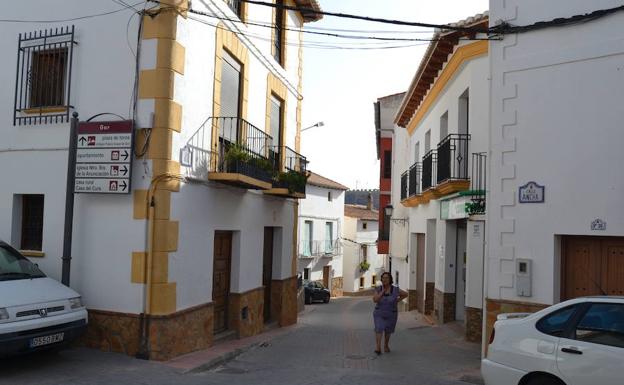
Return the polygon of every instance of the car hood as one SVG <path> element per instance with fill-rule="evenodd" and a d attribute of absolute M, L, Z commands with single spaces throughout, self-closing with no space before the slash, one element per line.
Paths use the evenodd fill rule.
<path fill-rule="evenodd" d="M 24 279 L 16 280 L 0 281 L 0 307 L 10 307 L 49 302 L 63 300 L 71 298 L 79 297 L 78 293 L 53 279 L 44 276 L 44 278 Z"/>

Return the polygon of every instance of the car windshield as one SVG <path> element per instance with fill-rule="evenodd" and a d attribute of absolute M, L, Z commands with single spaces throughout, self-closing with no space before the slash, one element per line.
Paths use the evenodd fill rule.
<path fill-rule="evenodd" d="M 45 277 L 45 275 L 37 266 L 21 255 L 14 249 L 8 246 L 0 244 L 0 281 L 37 278 Z"/>

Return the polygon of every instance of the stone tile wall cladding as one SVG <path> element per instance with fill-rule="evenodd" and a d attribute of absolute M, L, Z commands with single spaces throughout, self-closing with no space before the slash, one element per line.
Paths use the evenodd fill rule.
<path fill-rule="evenodd" d="M 482 309 L 474 308 L 470 307 L 466 307 L 465 318 L 466 340 L 470 342 L 475 342 L 480 343 L 482 339 L 482 329 L 483 313 Z"/>
<path fill-rule="evenodd" d="M 277 321 L 280 326 L 286 326 L 294 324 L 297 322 L 297 307 L 297 277 L 292 277 L 282 280 L 273 280 L 271 285 L 271 310 L 272 318 Z"/>
<path fill-rule="evenodd" d="M 434 317 L 436 322 L 440 324 L 450 322 L 455 320 L 455 293 L 444 293 L 435 288 L 434 293 Z"/>
<path fill-rule="evenodd" d="M 408 311 L 414 310 L 418 308 L 417 304 L 418 300 L 418 294 L 417 290 L 408 290 L 408 303 L 407 310 L 410 310 Z"/>
<path fill-rule="evenodd" d="M 521 313 L 526 312 L 533 313 L 552 305 L 548 305 L 536 303 L 528 303 L 515 301 L 488 299 L 486 301 L 486 344 L 489 340 L 493 326 L 499 314 L 508 313 Z"/>
<path fill-rule="evenodd" d="M 239 338 L 249 337 L 263 332 L 264 326 L 264 287 L 260 287 L 243 293 L 230 293 L 228 305 L 228 324 L 230 330 L 236 331 Z"/>
<path fill-rule="evenodd" d="M 435 283 L 433 282 L 427 282 L 426 285 L 426 289 L 424 303 L 424 314 L 429 315 L 433 314 L 434 304 L 434 299 Z"/>
<path fill-rule="evenodd" d="M 331 289 L 330 289 L 332 297 L 338 297 L 343 296 L 343 277 L 333 277 L 331 280 Z"/>
<path fill-rule="evenodd" d="M 151 316 L 149 322 L 149 343 L 150 359 L 161 361 L 170 359 L 174 357 L 211 346 L 213 341 L 213 309 L 212 304 L 205 304 L 168 315 L 164 316 Z M 132 356 L 139 352 L 141 319 L 139 315 L 110 312 L 95 310 L 89 310 L 89 325 L 82 342 L 85 346 L 111 352 L 123 353 Z"/>

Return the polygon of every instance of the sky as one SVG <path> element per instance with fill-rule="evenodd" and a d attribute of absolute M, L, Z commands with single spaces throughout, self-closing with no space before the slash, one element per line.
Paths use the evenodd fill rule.
<path fill-rule="evenodd" d="M 414 46 L 396 49 L 362 50 L 304 48 L 304 71 L 302 128 L 306 128 L 320 121 L 324 122 L 324 127 L 315 127 L 302 132 L 302 154 L 308 158 L 310 170 L 341 183 L 351 188 L 379 188 L 379 165 L 376 150 L 373 103 L 380 97 L 406 91 L 417 69 L 428 43 L 406 42 L 382 42 L 386 46 L 419 44 Z M 488 0 L 318 0 L 324 11 L 345 13 L 389 19 L 443 24 L 455 22 L 485 11 L 488 7 Z M 322 31 L 324 32 L 388 37 L 429 38 L 433 30 L 417 27 L 405 27 L 326 16 L 318 22 L 306 24 L 306 28 L 323 28 L 374 31 L 399 31 L 395 33 Z M 321 42 L 343 47 L 355 47 L 354 40 L 304 34 L 304 43 Z M 378 41 L 358 40 L 360 47 L 380 46 Z"/>

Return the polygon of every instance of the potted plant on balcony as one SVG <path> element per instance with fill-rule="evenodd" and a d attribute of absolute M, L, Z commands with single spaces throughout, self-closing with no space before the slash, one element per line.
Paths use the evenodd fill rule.
<path fill-rule="evenodd" d="M 230 145 L 225 154 L 226 171 L 233 173 L 239 173 L 243 170 L 241 166 L 248 163 L 251 158 L 242 145 L 237 144 Z"/>
<path fill-rule="evenodd" d="M 286 186 L 290 194 L 297 192 L 305 192 L 305 186 L 307 182 L 308 176 L 307 174 L 291 170 L 285 172 L 280 172 L 277 177 L 277 181 L 282 185 Z"/>
<path fill-rule="evenodd" d="M 370 263 L 366 261 L 363 261 L 359 263 L 359 267 L 361 272 L 363 272 L 367 271 L 370 267 Z"/>

